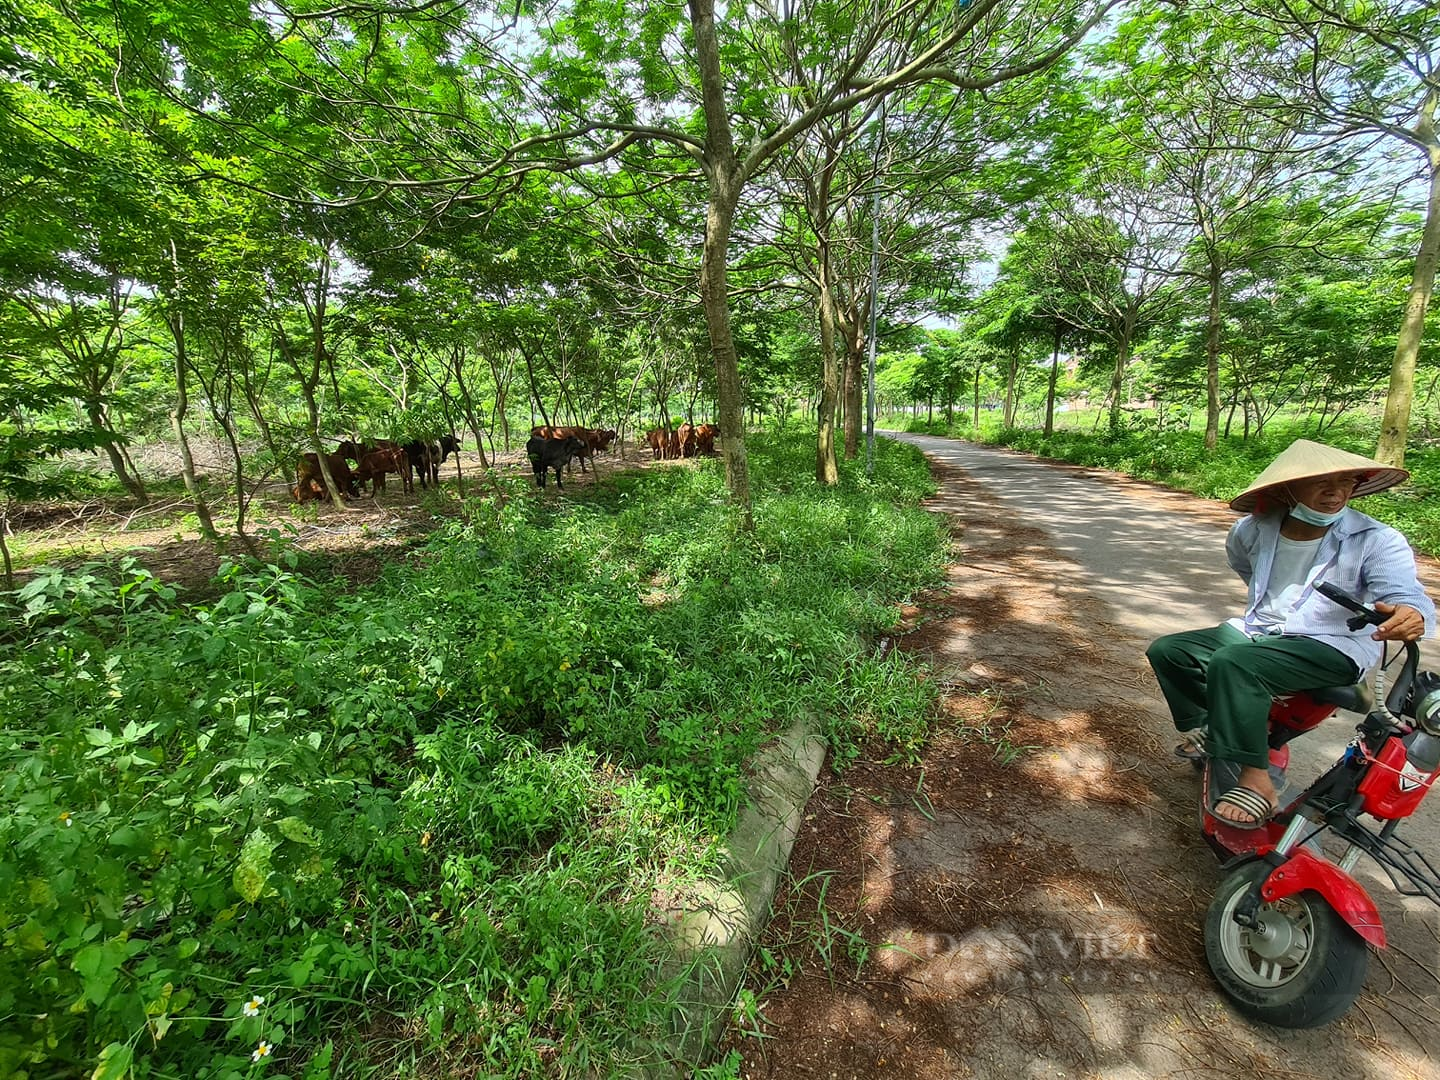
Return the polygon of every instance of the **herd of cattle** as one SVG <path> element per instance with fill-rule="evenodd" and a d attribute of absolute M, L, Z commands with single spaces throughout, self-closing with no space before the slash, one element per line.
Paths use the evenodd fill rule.
<path fill-rule="evenodd" d="M 558 487 L 563 488 L 562 471 L 574 460 L 579 460 L 582 472 L 586 471 L 587 460 L 592 464 L 595 453 L 607 452 L 617 435 L 616 431 L 609 429 L 593 429 L 577 426 L 535 426 L 532 430 L 525 449 L 539 487 L 545 487 L 548 472 L 553 469 Z"/>
<path fill-rule="evenodd" d="M 430 483 L 438 485 L 440 464 L 460 449 L 460 441 L 452 433 L 434 441 L 417 440 L 402 444 L 388 440 L 375 440 L 371 444 L 343 441 L 324 461 L 342 496 L 363 496 L 367 482 L 376 494 L 385 490 L 385 477 L 392 473 L 400 477 L 405 493 L 413 492 L 414 475 L 418 474 L 422 490 Z M 563 487 L 562 472 L 577 459 L 583 473 L 596 454 L 607 452 L 618 433 L 612 429 L 592 429 L 576 426 L 535 426 L 526 444 L 526 455 L 532 465 L 537 485 L 544 488 L 548 472 L 554 471 L 557 486 Z M 657 428 L 646 433 L 645 441 L 656 460 L 716 455 L 715 441 L 719 433 L 715 425 L 684 422 L 675 429 Z M 299 502 L 329 498 L 329 491 L 317 454 L 302 454 L 292 495 Z"/>
<path fill-rule="evenodd" d="M 715 442 L 720 430 L 714 425 L 709 423 L 694 425 L 686 421 L 674 429 L 658 428 L 649 430 L 646 435 L 646 444 L 651 448 L 654 460 L 687 458 L 699 455 L 712 456 L 716 455 Z"/>
<path fill-rule="evenodd" d="M 440 466 L 452 452 L 459 453 L 460 441 L 453 434 L 441 436 L 436 442 L 417 440 L 403 444 L 388 440 L 375 440 L 372 445 L 343 440 L 334 453 L 325 455 L 325 463 L 342 496 L 363 496 L 365 484 L 370 483 L 375 494 L 385 490 L 385 476 L 393 472 L 400 478 L 405 492 L 412 492 L 416 473 L 424 490 L 429 484 L 438 485 Z M 317 454 L 310 452 L 301 456 L 292 495 L 299 502 L 329 498 L 330 494 Z"/>

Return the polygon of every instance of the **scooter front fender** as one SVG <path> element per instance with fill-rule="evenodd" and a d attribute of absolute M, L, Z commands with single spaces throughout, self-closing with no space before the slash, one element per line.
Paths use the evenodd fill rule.
<path fill-rule="evenodd" d="M 1302 846 L 1296 850 L 1264 880 L 1261 889 L 1262 899 L 1270 902 L 1308 890 L 1316 891 L 1364 940 L 1378 948 L 1386 945 L 1386 935 L 1378 909 L 1364 888 L 1356 880 L 1333 864 L 1313 854 Z"/>

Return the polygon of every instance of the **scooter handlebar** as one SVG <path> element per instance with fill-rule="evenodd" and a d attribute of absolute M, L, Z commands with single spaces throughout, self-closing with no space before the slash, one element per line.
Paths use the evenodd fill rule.
<path fill-rule="evenodd" d="M 1363 604 L 1359 600 L 1335 586 L 1323 581 L 1316 584 L 1316 589 L 1329 599 L 1355 613 L 1347 621 L 1348 629 L 1355 631 L 1367 625 L 1382 625 L 1388 617 Z"/>

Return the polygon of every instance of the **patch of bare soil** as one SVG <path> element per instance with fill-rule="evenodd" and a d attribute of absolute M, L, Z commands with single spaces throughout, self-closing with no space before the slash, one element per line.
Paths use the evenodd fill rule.
<path fill-rule="evenodd" d="M 1372 960 L 1371 988 L 1345 1019 L 1317 1032 L 1285 1032 L 1249 1024 L 1230 1011 L 1212 984 L 1203 954 L 1201 922 L 1220 874 L 1196 830 L 1194 775 L 1169 754 L 1173 733 L 1143 657 L 1144 644 L 1107 620 L 1104 604 L 1074 586 L 1076 569 L 959 471 L 938 468 L 943 491 L 932 503 L 951 520 L 954 552 L 947 582 L 908 611 L 900 647 L 931 665 L 945 690 L 938 733 L 917 765 L 884 764 L 880 746 L 841 775 L 822 772 L 748 982 L 760 998 L 760 1014 L 738 1021 L 726 1045 L 742 1052 L 741 1076 L 757 1078 L 1146 1077 L 1436 1077 L 1437 982 L 1421 960 L 1387 959 L 1392 979 Z M 1147 485 L 1128 484 L 1126 496 L 1229 523 L 1222 508 Z"/>
<path fill-rule="evenodd" d="M 141 508 L 118 498 L 25 504 L 9 508 L 7 541 L 23 565 L 16 575 L 22 585 L 37 564 L 71 565 L 130 556 L 163 581 L 184 588 L 192 599 L 204 596 L 223 558 L 247 553 L 246 541 L 232 534 L 217 543 L 202 538 L 192 517 L 193 507 L 186 499 L 164 499 Z M 442 469 L 439 491 L 405 493 L 393 477 L 385 492 L 350 500 L 343 511 L 328 503 L 296 504 L 283 482 L 266 483 L 248 506 L 246 530 L 255 553 L 264 556 L 269 547 L 264 534 L 276 529 L 304 554 L 322 562 L 328 572 L 356 587 L 374 580 L 385 567 L 435 528 L 437 521 L 464 513 L 451 457 Z M 570 470 L 562 493 L 552 483 L 544 492 L 531 488 L 528 497 L 557 499 L 589 489 L 600 478 L 616 470 L 652 467 L 650 451 L 631 445 L 599 456 L 597 471 Z M 491 491 L 476 453 L 463 452 L 460 461 L 468 496 Z M 497 455 L 490 461 L 498 475 L 531 477 L 531 468 L 520 448 Z M 217 530 L 233 529 L 233 507 L 212 506 Z M 690 461 L 654 463 L 655 467 L 686 467 Z"/>

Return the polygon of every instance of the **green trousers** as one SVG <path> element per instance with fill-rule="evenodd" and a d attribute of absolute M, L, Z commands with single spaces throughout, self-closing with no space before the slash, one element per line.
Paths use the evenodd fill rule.
<path fill-rule="evenodd" d="M 1206 751 L 1215 758 L 1263 769 L 1268 765 L 1268 715 L 1272 698 L 1299 691 L 1346 685 L 1356 681 L 1360 673 L 1351 659 L 1333 647 L 1309 638 L 1296 636 L 1265 636 L 1252 639 L 1225 623 L 1216 627 L 1173 634 L 1154 640 L 1146 654 L 1171 711 L 1176 728 L 1183 732 L 1206 725 Z"/>

